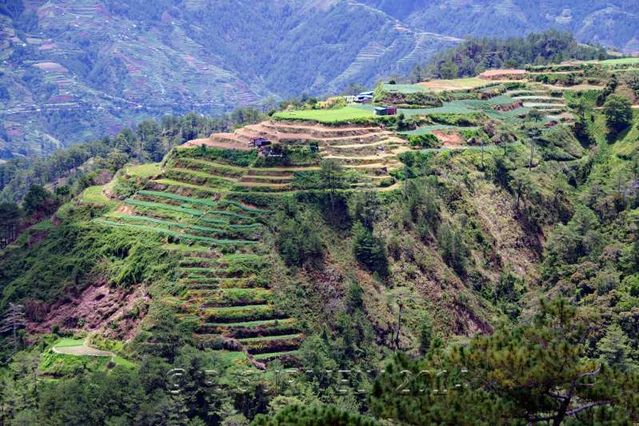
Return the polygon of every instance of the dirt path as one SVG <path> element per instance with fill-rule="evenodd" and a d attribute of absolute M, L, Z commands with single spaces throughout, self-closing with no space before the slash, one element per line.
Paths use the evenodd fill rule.
<path fill-rule="evenodd" d="M 53 347 L 52 350 L 54 353 L 66 355 L 79 356 L 112 357 L 116 355 L 112 352 L 99 350 L 94 348 L 88 347 L 85 342 L 82 346 L 71 346 Z"/>

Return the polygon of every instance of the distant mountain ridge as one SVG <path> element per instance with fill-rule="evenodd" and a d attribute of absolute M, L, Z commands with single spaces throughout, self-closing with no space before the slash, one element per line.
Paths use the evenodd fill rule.
<path fill-rule="evenodd" d="M 0 4 L 0 159 L 47 154 L 58 147 L 110 134 L 145 117 L 192 111 L 215 115 L 240 106 L 257 104 L 267 98 L 284 98 L 301 94 L 322 95 L 339 92 L 352 83 L 371 85 L 385 76 L 407 74 L 415 64 L 423 63 L 443 49 L 454 46 L 464 35 L 504 35 L 547 28 L 550 21 L 538 18 L 541 13 L 554 13 L 570 1 L 548 0 L 538 12 L 524 7 L 522 0 L 488 1 L 483 0 L 399 1 L 377 0 L 284 0 L 264 1 L 242 0 L 47 0 L 6 0 Z M 617 30 L 621 24 L 611 27 L 614 35 L 595 32 L 589 40 L 609 41 L 620 47 L 632 46 L 638 6 L 627 0 L 617 0 L 610 6 L 569 6 L 575 22 L 587 18 L 590 26 L 565 25 L 561 27 L 583 35 L 612 15 L 629 20 L 624 31 Z M 507 10 L 512 29 L 494 11 Z"/>
<path fill-rule="evenodd" d="M 399 2 L 391 0 L 359 0 L 404 21 L 415 28 L 444 33 L 459 37 L 472 36 L 511 37 L 552 28 L 573 33 L 578 40 L 587 43 L 597 43 L 619 49 L 628 53 L 639 53 L 639 2 L 632 0 L 584 1 L 556 0 L 407 0 Z"/>

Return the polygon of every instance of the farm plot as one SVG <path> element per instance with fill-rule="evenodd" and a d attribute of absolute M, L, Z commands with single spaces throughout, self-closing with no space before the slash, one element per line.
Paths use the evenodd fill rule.
<path fill-rule="evenodd" d="M 393 93 L 397 93 L 408 94 L 415 93 L 428 92 L 430 89 L 422 84 L 384 84 L 382 89 L 386 92 Z"/>
<path fill-rule="evenodd" d="M 423 87 L 430 91 L 436 92 L 453 91 L 460 91 L 477 89 L 496 85 L 498 82 L 483 79 L 476 77 L 470 77 L 472 78 L 467 78 L 447 80 L 446 79 L 438 80 L 433 80 L 419 83 L 418 85 Z"/>
<path fill-rule="evenodd" d="M 321 123 L 337 123 L 361 120 L 362 119 L 372 119 L 375 117 L 373 112 L 368 110 L 350 106 L 336 109 L 285 111 L 274 114 L 274 118 L 282 120 L 300 120 L 313 121 Z"/>
<path fill-rule="evenodd" d="M 627 65 L 639 65 L 639 57 L 628 57 L 624 58 L 612 59 L 600 61 L 595 61 L 593 62 L 608 67 Z"/>

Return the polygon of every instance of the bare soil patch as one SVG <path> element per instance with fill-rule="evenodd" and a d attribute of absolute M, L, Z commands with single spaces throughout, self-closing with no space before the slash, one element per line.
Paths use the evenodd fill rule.
<path fill-rule="evenodd" d="M 462 135 L 457 132 L 451 132 L 433 131 L 432 134 L 436 136 L 442 143 L 444 147 L 453 148 L 458 148 L 462 146 L 466 143 Z"/>
<path fill-rule="evenodd" d="M 33 301 L 27 304 L 27 311 L 30 321 L 27 328 L 30 333 L 45 333 L 50 332 L 54 326 L 58 326 L 61 330 L 70 332 L 83 331 L 98 332 L 107 337 L 128 340 L 135 336 L 139 323 L 145 315 L 149 297 L 143 287 L 139 287 L 129 292 L 119 288 L 115 288 L 106 283 L 92 285 L 77 293 L 71 290 L 67 293 L 66 297 L 52 304 L 44 304 Z"/>
<path fill-rule="evenodd" d="M 236 150 L 249 151 L 253 148 L 248 145 L 247 143 L 243 143 L 239 141 L 235 142 L 231 142 L 227 139 L 233 134 L 223 134 L 226 140 L 222 141 L 216 139 L 217 134 L 213 134 L 210 138 L 205 138 L 192 140 L 184 144 L 183 146 L 190 147 L 198 147 L 204 145 L 204 146 L 222 149 L 229 149 Z"/>

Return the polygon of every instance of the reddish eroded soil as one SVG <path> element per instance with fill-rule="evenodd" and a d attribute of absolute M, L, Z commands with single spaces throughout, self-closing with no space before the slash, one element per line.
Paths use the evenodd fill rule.
<path fill-rule="evenodd" d="M 122 204 L 124 205 L 120 205 L 116 210 L 117 213 L 122 214 L 129 215 L 133 215 L 135 214 L 135 210 L 132 206 L 126 205 Z"/>
<path fill-rule="evenodd" d="M 466 142 L 462 136 L 457 132 L 453 132 L 433 131 L 432 134 L 437 137 L 439 141 L 441 141 L 444 147 L 453 148 L 457 148 L 462 146 L 466 144 Z"/>
<path fill-rule="evenodd" d="M 26 308 L 29 319 L 27 330 L 31 333 L 49 333 L 55 325 L 62 331 L 82 331 L 97 332 L 108 338 L 130 340 L 136 335 L 138 326 L 141 320 L 145 315 L 148 307 L 149 297 L 142 286 L 128 292 L 123 289 L 113 287 L 106 283 L 90 285 L 78 294 L 67 294 L 65 298 L 51 305 L 44 304 L 33 301 L 26 303 Z"/>

